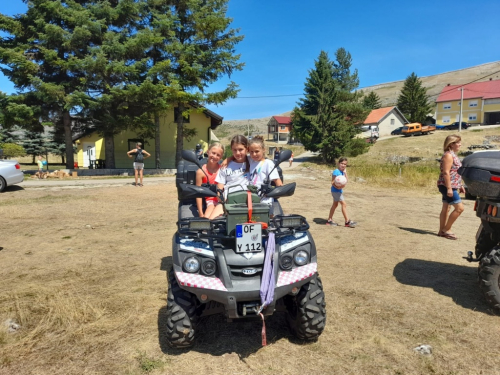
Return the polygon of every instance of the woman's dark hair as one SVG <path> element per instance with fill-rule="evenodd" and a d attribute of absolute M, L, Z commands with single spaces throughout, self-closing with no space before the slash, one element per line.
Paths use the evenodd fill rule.
<path fill-rule="evenodd" d="M 340 163 L 349 160 L 345 157 L 341 157 L 340 159 L 339 157 L 338 163 Z"/>

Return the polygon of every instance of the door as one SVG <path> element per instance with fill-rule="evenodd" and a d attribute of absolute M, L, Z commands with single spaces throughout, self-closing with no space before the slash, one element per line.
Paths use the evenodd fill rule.
<path fill-rule="evenodd" d="M 83 143 L 83 167 L 89 167 L 90 165 L 90 161 L 95 161 L 96 159 L 95 143 Z"/>

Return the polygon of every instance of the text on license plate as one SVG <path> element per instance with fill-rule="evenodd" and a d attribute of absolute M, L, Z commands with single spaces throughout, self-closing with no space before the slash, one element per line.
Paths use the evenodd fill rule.
<path fill-rule="evenodd" d="M 262 251 L 262 228 L 261 224 L 236 224 L 236 253 L 253 252 L 258 252 Z"/>

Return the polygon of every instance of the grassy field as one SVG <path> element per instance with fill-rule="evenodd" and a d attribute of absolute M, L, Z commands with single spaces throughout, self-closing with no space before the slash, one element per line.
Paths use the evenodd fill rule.
<path fill-rule="evenodd" d="M 221 315 L 204 318 L 198 327 L 197 344 L 190 350 L 173 350 L 167 346 L 164 335 L 167 283 L 166 272 L 172 263 L 171 240 L 176 229 L 177 213 L 177 192 L 173 181 L 149 180 L 142 189 L 130 185 L 68 186 L 10 187 L 0 196 L 0 281 L 0 375 L 151 375 L 231 374 L 298 375 L 308 372 L 323 375 L 391 374 L 486 375 L 500 374 L 500 316 L 494 316 L 476 284 L 477 266 L 461 259 L 468 250 L 473 250 L 479 221 L 475 215 L 472 201 L 464 201 L 465 211 L 453 227 L 460 240 L 451 241 L 436 236 L 441 202 L 434 189 L 413 188 L 408 195 L 406 187 L 378 181 L 366 171 L 359 173 L 367 182 L 351 180 L 345 192 L 349 213 L 359 224 L 357 228 L 328 227 L 324 225 L 331 202 L 329 187 L 331 166 L 301 165 L 284 168 L 285 180 L 298 182 L 295 196 L 280 200 L 286 213 L 299 213 L 307 218 L 318 252 L 318 268 L 323 282 L 327 307 L 327 325 L 318 341 L 309 343 L 297 341 L 290 333 L 281 314 L 266 321 L 268 345 L 261 347 L 261 322 L 228 323 Z M 387 155 L 435 158 L 441 154 L 442 133 L 424 137 L 400 138 L 379 142 L 365 155 L 350 160 L 349 173 L 354 176 L 359 165 L 385 165 Z M 482 143 L 483 135 L 500 134 L 497 128 L 481 132 L 467 131 L 463 133 L 464 145 Z M 422 344 L 432 345 L 433 355 L 417 355 L 413 349 Z M 18 323 L 19 329 L 8 332 L 8 322 Z M 334 221 L 342 221 L 341 212 L 335 212 Z"/>
<path fill-rule="evenodd" d="M 361 178 L 371 184 L 382 187 L 421 188 L 434 189 L 439 171 L 439 160 L 443 153 L 442 147 L 446 136 L 457 133 L 446 131 L 437 131 L 433 134 L 415 137 L 395 137 L 379 141 L 373 145 L 367 153 L 348 160 L 348 174 L 350 179 Z M 495 141 L 491 141 L 491 145 L 496 145 L 500 150 L 500 128 L 484 128 L 470 128 L 461 132 L 462 142 L 461 152 L 467 152 L 469 146 L 481 144 L 486 140 L 496 136 Z M 322 164 L 317 161 L 306 165 L 315 168 L 330 170 L 335 166 Z"/>

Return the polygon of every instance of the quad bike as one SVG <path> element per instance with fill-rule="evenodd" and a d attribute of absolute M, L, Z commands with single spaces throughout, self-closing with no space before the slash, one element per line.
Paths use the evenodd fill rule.
<path fill-rule="evenodd" d="M 211 220 L 199 217 L 194 198 L 221 197 L 216 185 L 195 186 L 196 171 L 201 167 L 195 153 L 184 150 L 177 171 L 177 184 L 179 203 L 177 230 L 172 241 L 173 266 L 168 273 L 168 294 L 165 335 L 169 346 L 177 348 L 191 347 L 195 342 L 197 323 L 200 317 L 220 313 L 224 314 L 228 321 L 249 320 L 261 321 L 265 333 L 265 319 L 276 312 L 285 312 L 292 333 L 301 340 L 316 340 L 325 328 L 326 319 L 325 300 L 321 281 L 317 272 L 317 255 L 314 241 L 308 230 L 309 226 L 305 218 L 299 215 L 284 215 L 276 198 L 294 195 L 296 183 L 273 188 L 267 179 L 259 190 L 250 188 L 244 191 L 228 192 L 224 206 L 224 215 Z M 283 151 L 275 164 L 275 168 L 282 162 L 289 159 L 291 151 Z M 275 198 L 272 206 L 260 202 L 261 196 Z M 266 345 L 264 332 L 262 342 Z"/>
<path fill-rule="evenodd" d="M 464 160 L 459 172 L 465 182 L 470 193 L 477 197 L 474 209 L 481 222 L 476 236 L 475 259 L 471 250 L 465 259 L 470 262 L 479 262 L 478 277 L 479 285 L 486 299 L 496 313 L 500 315 L 500 151 L 480 151 L 467 156 Z"/>

